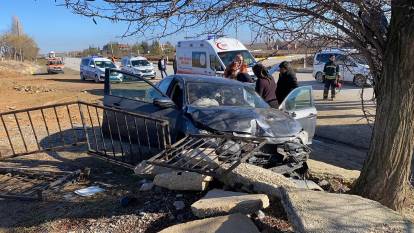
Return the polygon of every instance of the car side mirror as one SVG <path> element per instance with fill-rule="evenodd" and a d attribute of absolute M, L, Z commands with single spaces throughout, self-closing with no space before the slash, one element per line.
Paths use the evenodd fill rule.
<path fill-rule="evenodd" d="M 160 98 L 156 98 L 153 100 L 153 104 L 159 107 L 164 108 L 169 108 L 177 106 L 175 104 L 170 98 L 166 97 L 158 97 Z"/>

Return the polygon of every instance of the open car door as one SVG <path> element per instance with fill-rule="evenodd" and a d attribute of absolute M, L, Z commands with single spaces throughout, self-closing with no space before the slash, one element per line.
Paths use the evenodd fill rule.
<path fill-rule="evenodd" d="M 287 112 L 294 118 L 300 122 L 303 128 L 308 134 L 310 144 L 315 133 L 316 122 L 317 112 L 314 102 L 312 94 L 312 86 L 302 86 L 304 87 L 299 87 L 291 91 L 279 107 L 280 110 Z"/>
<path fill-rule="evenodd" d="M 170 127 L 174 127 L 177 117 L 180 113 L 180 111 L 171 99 L 156 86 L 144 78 L 122 71 L 114 69 L 107 69 L 105 77 L 104 100 L 104 106 L 119 109 L 128 112 L 136 113 L 148 118 L 149 119 L 156 118 L 168 120 L 170 124 Z M 150 126 L 147 121 L 139 122 L 130 122 L 125 120 L 129 126 L 131 125 L 144 128 L 144 130 L 149 133 L 156 132 L 152 127 L 157 127 L 156 125 Z M 122 73 L 123 75 L 122 81 L 111 81 L 109 73 L 113 72 Z M 119 124 L 120 120 L 113 116 L 105 115 L 109 120 L 109 122 Z M 123 130 L 120 130 L 121 135 Z"/>

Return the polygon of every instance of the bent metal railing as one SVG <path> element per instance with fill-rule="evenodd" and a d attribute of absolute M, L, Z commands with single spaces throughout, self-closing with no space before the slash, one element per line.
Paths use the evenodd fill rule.
<path fill-rule="evenodd" d="M 131 167 L 143 160 L 147 159 L 169 147 L 170 143 L 169 124 L 166 120 L 126 111 L 80 101 L 77 101 L 0 113 L 0 159 L 50 151 L 64 150 L 72 147 L 85 148 L 88 152 L 102 156 L 112 161 Z"/>
<path fill-rule="evenodd" d="M 209 134 L 205 135 L 188 135 L 157 155 L 148 160 L 148 163 L 156 165 L 175 169 L 195 172 L 216 177 L 223 175 L 237 167 L 241 162 L 245 162 L 250 157 L 266 143 L 265 138 L 243 137 L 238 137 L 231 135 L 220 135 Z"/>

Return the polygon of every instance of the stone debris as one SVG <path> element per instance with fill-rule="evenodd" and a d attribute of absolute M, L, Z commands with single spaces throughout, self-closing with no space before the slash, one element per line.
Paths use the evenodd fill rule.
<path fill-rule="evenodd" d="M 182 201 L 175 201 L 173 204 L 176 209 L 176 210 L 180 210 L 185 208 L 185 203 Z"/>
<path fill-rule="evenodd" d="M 147 182 L 145 183 L 144 183 L 141 185 L 139 190 L 142 191 L 149 191 L 154 187 L 154 183 L 152 182 Z"/>
<path fill-rule="evenodd" d="M 259 233 L 259 231 L 253 222 L 246 216 L 238 213 L 224 216 L 208 218 L 184 223 L 175 225 L 167 228 L 158 233 Z"/>
<path fill-rule="evenodd" d="M 173 171 L 172 169 L 155 165 L 153 165 L 148 163 L 145 160 L 140 163 L 134 168 L 134 173 L 140 177 L 149 178 L 153 179 L 156 175 L 164 173 L 168 173 Z"/>
<path fill-rule="evenodd" d="M 300 189 L 306 189 L 320 191 L 325 191 L 319 185 L 314 182 L 310 180 L 306 180 L 290 179 L 294 184 L 295 182 L 296 187 Z"/>
<path fill-rule="evenodd" d="M 230 187 L 248 192 L 258 193 L 268 194 L 266 195 L 280 197 L 281 195 L 280 191 L 280 187 L 288 188 L 295 188 L 296 186 L 292 181 L 280 174 L 276 173 L 264 168 L 249 164 L 245 163 L 241 163 L 241 164 L 231 171 L 225 175 L 219 178 L 221 182 Z"/>
<path fill-rule="evenodd" d="M 37 93 L 53 92 L 56 90 L 54 89 L 44 87 L 34 86 L 27 85 L 27 86 L 16 85 L 12 88 L 15 90 L 20 92 L 24 92 L 32 94 Z"/>
<path fill-rule="evenodd" d="M 260 210 L 259 209 L 256 213 L 257 218 L 261 220 L 265 218 L 266 216 L 264 212 Z"/>
<path fill-rule="evenodd" d="M 326 163 L 310 159 L 309 160 L 308 158 L 307 163 L 309 167 L 309 172 L 311 177 L 316 178 L 320 180 L 329 179 L 335 178 L 340 179 L 349 184 L 351 184 L 359 177 L 360 173 L 360 171 L 354 170 L 350 170 L 331 165 Z"/>
<path fill-rule="evenodd" d="M 154 184 L 158 186 L 166 188 L 171 190 L 188 191 L 204 191 L 207 187 L 210 181 L 212 181 L 212 177 L 200 174 L 193 172 L 175 171 L 168 173 L 164 173 L 156 175 L 154 179 Z"/>
<path fill-rule="evenodd" d="M 261 209 L 267 208 L 269 205 L 269 200 L 267 196 L 263 194 L 252 194 L 237 192 L 233 192 L 216 189 L 213 189 L 207 193 L 204 197 L 191 205 L 191 208 L 194 215 L 200 218 L 215 216 L 232 213 L 238 213 L 249 214 L 254 213 Z"/>
<path fill-rule="evenodd" d="M 367 233 L 369 232 L 382 233 L 414 232 L 414 225 L 394 211 L 384 206 L 377 202 L 354 195 L 338 194 L 317 191 L 305 190 L 284 190 L 283 191 L 282 203 L 295 232 L 301 233 L 308 232 L 331 233 L 337 232 L 348 233 Z"/>

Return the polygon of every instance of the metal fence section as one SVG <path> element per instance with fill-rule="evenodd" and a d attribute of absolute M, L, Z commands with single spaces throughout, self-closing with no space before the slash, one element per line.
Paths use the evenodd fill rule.
<path fill-rule="evenodd" d="M 160 152 L 170 145 L 169 127 L 168 121 L 134 113 L 106 107 L 81 101 L 77 101 L 7 112 L 0 113 L 0 159 L 42 152 L 64 150 L 70 147 L 84 148 L 88 152 L 103 156 L 107 159 L 131 166 Z"/>
<path fill-rule="evenodd" d="M 215 177 L 223 175 L 236 167 L 242 162 L 244 162 L 266 143 L 264 139 L 239 137 L 224 135 L 190 135 L 177 142 L 169 148 L 148 160 L 149 163 L 165 167 L 182 170 L 196 172 Z"/>

